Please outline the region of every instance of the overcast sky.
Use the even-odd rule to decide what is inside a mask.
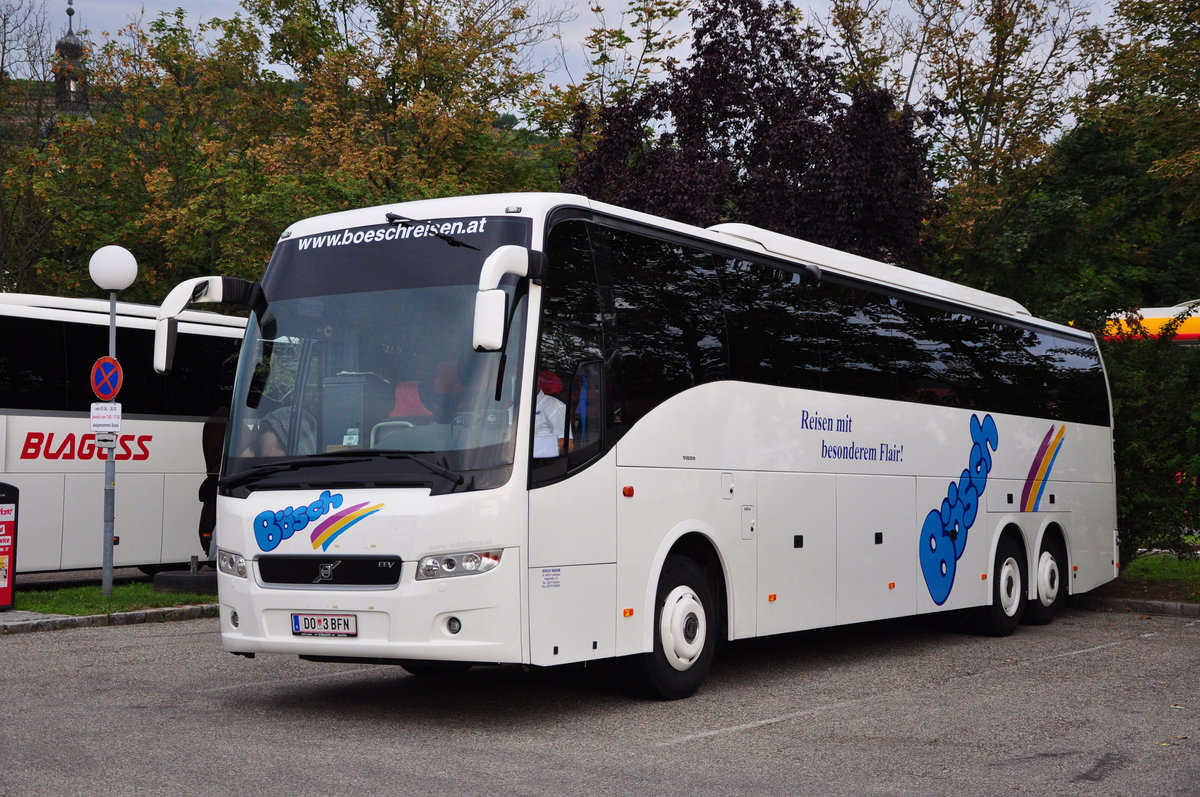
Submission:
[[[240,0],[115,0],[74,0],[73,28],[77,32],[86,30],[91,43],[97,44],[107,38],[112,38],[132,21],[140,18],[147,25],[161,14],[173,12],[176,7],[185,8],[188,22],[193,25],[216,18],[229,18],[242,11]],[[568,6],[575,18],[562,27],[562,37],[571,58],[573,72],[577,72],[583,63],[583,52],[579,43],[597,23],[596,16],[589,9],[589,0],[546,0],[557,6]],[[67,0],[46,0],[46,14],[54,40],[67,30]],[[601,4],[614,10],[608,16],[611,23],[615,23],[620,11],[626,7],[626,0],[601,0]],[[538,57],[539,62],[553,58],[557,49],[556,45],[548,43]],[[567,76],[555,73],[557,82],[564,82]],[[679,27],[687,26],[685,21]]]

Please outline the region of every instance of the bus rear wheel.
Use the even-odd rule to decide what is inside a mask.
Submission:
[[[690,558],[674,555],[666,559],[658,586],[654,622],[653,651],[633,658],[631,663],[634,682],[645,695],[658,699],[673,700],[690,696],[698,690],[709,671],[714,653],[715,641],[713,620],[715,604],[711,587],[699,565]]]
[[[1024,612],[1023,621],[1029,624],[1038,625],[1050,624],[1065,602],[1067,589],[1062,581],[1063,575],[1067,572],[1065,552],[1057,539],[1043,542],[1038,560],[1035,581],[1038,596],[1029,601]]]
[[[1012,634],[1020,623],[1026,601],[1024,553],[1013,538],[1006,536],[999,539],[994,562],[991,604],[975,610],[975,626],[979,633],[991,636],[1007,636]]]

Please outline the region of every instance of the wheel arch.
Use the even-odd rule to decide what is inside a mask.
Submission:
[[[643,606],[643,616],[652,618],[655,612],[657,590],[667,558],[674,554],[683,555],[695,561],[703,571],[717,601],[716,616],[718,620],[717,640],[728,639],[731,602],[728,589],[730,582],[727,563],[714,540],[711,528],[701,523],[688,523],[677,526],[664,539],[652,562],[645,587],[646,591]],[[652,622],[644,625],[644,644],[652,644]]]

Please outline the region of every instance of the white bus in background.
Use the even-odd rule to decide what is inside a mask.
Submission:
[[[95,359],[108,355],[109,302],[0,292],[0,480],[19,488],[17,573],[99,568],[103,558],[103,454],[90,430],[90,405],[98,400],[91,390],[89,375]],[[190,311],[180,318],[179,367],[168,378],[155,373],[152,366],[155,307],[117,303],[117,358],[123,369],[123,385],[115,401],[122,405],[122,426],[116,446],[114,565],[152,569],[189,563],[191,556],[208,557],[198,535],[201,506],[197,492],[207,473],[200,439],[205,421],[229,404],[235,365],[246,320]]]
[[[1067,596],[1113,579],[1117,568],[1111,418],[1106,380],[1093,336],[1034,318],[1013,301],[741,224],[699,229],[569,195],[522,194],[431,200],[344,212],[298,222],[283,233],[260,285],[213,277],[180,284],[162,304],[155,367],[167,368],[173,318],[193,301],[233,302],[253,308],[237,377],[218,503],[218,572],[222,645],[236,654],[291,653],[310,660],[397,661],[413,672],[454,670],[478,663],[549,665],[623,656],[644,692],[669,699],[692,694],[708,672],[715,642],[953,609],[970,609],[986,633],[1010,634],[1022,619],[1048,623]]]

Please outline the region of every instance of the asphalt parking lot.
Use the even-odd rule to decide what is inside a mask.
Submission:
[[[690,700],[662,703],[633,699],[623,691],[619,669],[607,665],[534,670],[514,666],[482,668],[453,680],[420,679],[386,665],[315,664],[280,655],[244,660],[221,651],[215,618],[7,635],[0,640],[0,704],[6,721],[0,744],[5,773],[0,794],[381,794],[967,794],[1196,794],[1200,776],[1200,622],[1191,617],[1070,609],[1049,627],[1022,627],[1012,638],[975,637],[942,620],[889,621],[731,644],[723,650],[705,687]]]

